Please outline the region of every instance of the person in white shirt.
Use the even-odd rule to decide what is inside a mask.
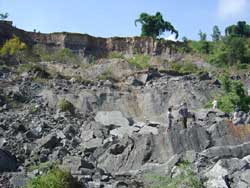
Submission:
[[[213,104],[213,108],[214,110],[218,109],[218,102],[215,98],[212,103]]]
[[[233,114],[233,120],[236,121],[238,117],[238,113],[239,114],[236,110]]]

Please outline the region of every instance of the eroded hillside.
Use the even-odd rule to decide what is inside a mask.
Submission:
[[[44,34],[27,32],[5,25],[0,24],[1,43],[10,38],[13,33],[29,45],[31,52],[34,45],[44,45],[37,48],[39,53],[33,54],[35,61],[15,63],[13,59],[4,59],[5,64],[0,68],[0,168],[1,174],[0,183],[2,187],[20,187],[29,182],[29,188],[33,186],[42,179],[33,179],[41,174],[45,179],[44,184],[55,179],[50,179],[60,168],[70,172],[68,180],[70,187],[104,188],[173,187],[207,187],[211,188],[232,187],[249,187],[250,142],[249,114],[241,112],[241,125],[235,126],[230,119],[232,114],[210,109],[211,100],[224,94],[223,83],[217,75],[218,70],[195,54],[185,53],[180,50],[181,44],[163,41],[155,41],[149,38],[112,38],[108,39],[96,38],[86,35],[64,33]],[[188,129],[183,129],[178,111],[182,102],[187,102],[189,110]],[[171,130],[167,131],[167,108],[173,107],[174,124]],[[231,77],[235,80],[241,79],[247,83],[249,79],[249,72]],[[70,49],[68,51],[54,55],[60,49]],[[47,61],[42,61],[46,54]],[[191,118],[194,113],[196,118]]]

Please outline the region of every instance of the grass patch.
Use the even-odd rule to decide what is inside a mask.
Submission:
[[[198,66],[190,62],[184,62],[182,63],[178,62],[176,63],[172,63],[171,65],[171,69],[177,72],[185,74],[190,73],[197,73],[202,71],[201,69],[197,67]]]
[[[40,59],[42,61],[54,61],[62,63],[71,63],[75,64],[79,62],[80,61],[79,57],[75,54],[69,49],[68,48],[60,49],[53,49],[46,46],[44,45],[38,44],[34,46],[32,50],[32,53],[37,55]]]
[[[109,51],[108,58],[109,59],[124,59],[124,57],[122,53],[114,51],[110,52]]]
[[[204,106],[204,108],[208,109],[213,107],[212,100],[209,100]]]
[[[63,112],[67,112],[74,113],[75,109],[74,105],[72,103],[65,99],[63,99],[59,101],[58,104],[59,109]]]
[[[180,173],[180,174],[176,176],[171,178],[171,177],[159,175],[157,174],[146,174],[145,177],[150,183],[149,184],[146,188],[179,188],[183,187],[192,188],[204,188],[204,187],[201,181],[195,174],[192,170],[192,168],[189,162],[185,161],[179,163],[177,168],[179,168],[181,172]]]
[[[39,73],[38,74],[38,76],[41,77],[46,78],[50,77],[50,75],[43,66],[40,65],[35,63],[27,63],[19,65],[19,67],[17,69],[17,74],[21,74],[25,72]]]
[[[97,76],[97,80],[106,80],[113,79],[112,71],[111,68],[109,68],[105,70],[102,74]]]
[[[25,187],[26,188],[70,188],[75,187],[74,179],[73,179],[72,175],[68,172],[55,167],[47,172],[46,174],[42,175],[30,180],[29,181]]]
[[[134,66],[139,69],[145,69],[150,67],[149,60],[150,60],[150,56],[148,55],[136,54],[138,55],[133,56],[132,58],[128,59],[128,63]]]

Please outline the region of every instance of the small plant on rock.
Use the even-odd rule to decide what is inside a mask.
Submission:
[[[108,79],[114,80],[114,78],[111,67],[108,68],[101,74],[97,76],[97,79],[100,80],[110,80]]]
[[[59,108],[62,112],[68,112],[66,111],[73,113],[74,113],[75,109],[73,104],[67,100],[65,99],[61,99],[63,100],[60,100],[58,104]]]

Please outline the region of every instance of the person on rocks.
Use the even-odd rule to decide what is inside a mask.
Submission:
[[[218,102],[215,98],[212,103],[213,107],[213,111],[214,110],[218,109]]]
[[[179,110],[179,114],[181,115],[181,119],[183,124],[184,129],[188,128],[187,127],[188,110],[187,105],[187,104],[184,102],[181,106]]]
[[[239,116],[240,109],[238,105],[236,105],[234,111],[233,115],[233,119],[231,120],[233,120],[233,124],[236,125],[238,125],[240,121]]]
[[[239,113],[240,109],[237,104],[234,110],[233,116],[233,120],[237,120],[238,116],[239,118]]]
[[[168,109],[167,116],[168,122],[168,126],[167,131],[169,131],[172,127],[172,125],[174,117],[172,114],[172,107],[169,107]]]

